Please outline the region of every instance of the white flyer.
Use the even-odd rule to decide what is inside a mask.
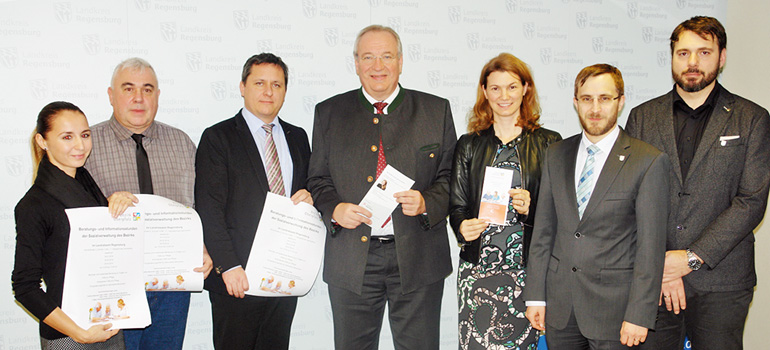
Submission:
[[[132,207],[116,219],[112,218],[106,206],[86,208],[66,209],[71,228],[69,242],[62,299],[62,309],[78,326],[87,329],[96,324],[112,323],[114,329],[143,328],[151,323],[150,313],[143,287],[142,267],[143,261],[143,232],[145,223],[141,209]]]
[[[359,204],[371,212],[372,227],[383,227],[386,221],[398,204],[394,196],[395,193],[409,190],[413,186],[414,181],[400,172],[390,165],[387,165]]]
[[[137,194],[138,202],[135,208],[140,208],[145,219],[144,234],[144,286],[147,291],[202,291],[204,278],[202,272],[196,272],[192,269],[202,266],[203,252],[203,237],[202,224],[196,210],[167,198],[155,195]]]
[[[478,218],[493,224],[501,225],[505,224],[510,196],[508,190],[510,189],[514,173],[512,169],[506,169],[487,166],[486,169],[482,189],[482,196],[480,201]]]
[[[320,269],[323,257],[326,235],[326,228],[323,224],[320,213],[310,204],[301,202],[296,205],[287,197],[268,192],[245,270],[249,285],[248,295],[271,297],[292,296],[301,296],[307,294],[313,285]]]

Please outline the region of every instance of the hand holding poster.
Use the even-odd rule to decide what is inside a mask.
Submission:
[[[250,289],[245,293],[250,295],[276,297],[283,296],[299,296],[307,294],[316,279],[322,261],[326,235],[326,229],[317,210],[312,205],[302,202],[295,205],[289,198],[270,193],[268,193],[245,270]]]

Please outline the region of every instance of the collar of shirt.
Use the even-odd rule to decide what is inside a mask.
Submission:
[[[110,129],[114,132],[116,137],[118,141],[124,141],[130,139],[134,133],[118,122],[114,115],[109,120]],[[158,137],[159,133],[158,129],[154,121],[142,134],[146,137],[143,140],[143,145],[145,145]]]
[[[389,97],[382,101],[377,100],[366,92],[366,90],[362,87],[361,89],[364,96],[367,100],[372,106],[374,112],[376,113],[376,108],[372,105],[377,102],[384,102],[388,104],[383,111],[384,114],[388,114],[388,109],[389,111],[390,106],[398,95],[401,89],[399,84]]]
[[[591,186],[591,192],[606,161],[610,155],[612,149],[619,136],[620,130],[619,126],[616,125],[613,131],[597,143],[594,144],[602,151],[594,155],[594,180]],[[594,143],[589,140],[583,131],[581,135],[581,140],[577,155],[575,170],[575,185],[576,191],[580,178],[586,159],[588,156],[587,148]]]
[[[257,139],[263,141],[260,143],[264,144],[266,137],[266,132],[261,126],[266,124],[260,119],[254,115],[244,107],[241,112],[253,136]],[[277,115],[271,123],[268,123],[274,125],[272,130],[273,134],[278,133],[283,134],[282,126]]]
[[[716,82],[714,87],[704,103],[694,109],[689,106],[683,99],[679,94],[675,85],[672,92],[674,92],[673,101],[674,108],[677,108],[682,111],[697,119],[701,118],[705,114],[701,113],[696,113],[705,109],[712,109],[716,105],[716,101],[722,88],[720,82]]]

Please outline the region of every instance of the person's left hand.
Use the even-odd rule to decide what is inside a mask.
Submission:
[[[195,272],[203,272],[204,276],[205,280],[208,276],[213,267],[213,261],[210,256],[204,244],[203,257],[203,265],[194,269]]]
[[[508,191],[511,198],[512,204],[517,213],[527,216],[529,213],[529,209],[531,201],[530,195],[529,191],[522,189],[511,189]]]
[[[402,205],[402,211],[404,215],[411,216],[415,216],[420,215],[426,212],[425,202],[423,197],[419,191],[410,189],[410,190],[395,193],[394,196],[396,199],[396,201]]]
[[[620,335],[621,335],[620,340],[622,344],[631,347],[636,346],[645,341],[648,331],[647,327],[643,327],[624,321],[621,328]]]
[[[300,189],[292,195],[290,199],[292,200],[294,205],[298,204],[300,202],[305,202],[311,205],[313,205],[313,200],[311,195],[308,191],[304,189]]]
[[[124,191],[119,191],[114,193],[107,198],[108,202],[108,209],[113,218],[117,218],[119,216],[124,213],[127,208],[134,206],[134,203],[138,203],[138,198],[130,192]]]
[[[663,278],[663,283],[670,282],[680,278],[692,272],[688,264],[688,260],[686,250],[671,250],[666,252],[665,258]]]

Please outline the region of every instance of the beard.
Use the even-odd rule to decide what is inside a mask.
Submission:
[[[606,122],[603,124],[596,124],[590,125],[586,122],[585,118],[579,118],[582,127],[585,133],[591,136],[599,136],[604,135],[611,131],[615,127],[617,123],[617,110],[609,112],[613,115],[603,120]],[[589,117],[594,115],[589,114]]]
[[[696,68],[691,68],[679,74],[678,73],[671,71],[676,84],[678,86],[683,90],[687,92],[697,92],[702,90],[716,80],[719,72],[718,68],[711,71],[707,72],[702,71]],[[699,80],[693,80],[687,79],[682,76],[688,73],[700,73],[703,77]]]

